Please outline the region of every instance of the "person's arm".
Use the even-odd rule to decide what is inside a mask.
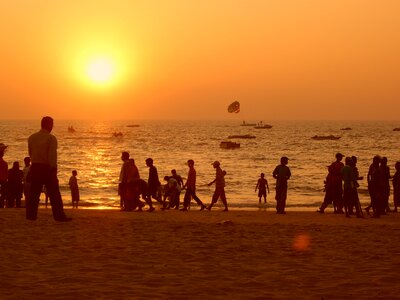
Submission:
[[[213,181],[208,184],[208,186],[211,186],[214,182],[215,184],[216,179],[213,180]]]
[[[268,193],[270,193],[269,187],[267,179],[265,179],[266,183],[266,185]]]
[[[52,135],[50,135],[50,139],[48,157],[49,163],[51,168],[56,169],[57,169],[57,147],[58,145],[56,137]]]
[[[258,180],[255,188],[255,192],[256,192],[259,185],[259,180]]]

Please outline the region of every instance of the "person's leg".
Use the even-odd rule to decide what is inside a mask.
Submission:
[[[210,211],[213,206],[217,201],[220,195],[219,193],[221,192],[217,189],[213,192],[215,193],[213,194],[211,204],[207,207],[208,211],[209,209]]]
[[[40,199],[40,195],[42,191],[45,180],[46,172],[48,172],[47,167],[38,165],[32,165],[30,171],[31,176],[32,180],[30,190],[30,196],[27,200],[26,205],[26,219],[31,220],[37,220],[38,207]]]
[[[225,191],[226,190],[222,189],[220,194],[221,200],[223,203],[225,207],[224,211],[228,211],[228,207],[227,202]]]
[[[48,178],[46,184],[47,193],[49,197],[50,203],[52,208],[53,216],[54,220],[59,221],[65,220],[66,216],[63,209],[63,204],[61,195],[59,187],[59,182],[56,173],[53,173],[54,171],[50,172],[49,171]]]
[[[192,190],[190,190],[191,196],[196,202],[201,207],[200,210],[204,210],[205,206],[204,204],[199,198],[196,194],[195,190],[190,189]]]

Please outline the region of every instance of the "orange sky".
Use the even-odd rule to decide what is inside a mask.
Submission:
[[[44,115],[50,115],[58,119],[234,119],[240,120],[339,119],[399,119],[400,45],[400,0],[340,0],[332,1],[310,0],[223,0],[203,1],[171,0],[167,1],[101,0],[68,1],[22,0],[4,1],[0,5],[0,119],[37,119]],[[115,79],[106,86],[94,85],[86,75],[86,62],[97,55],[105,55],[111,58],[115,67]],[[243,106],[239,115],[229,115],[226,110],[227,105],[237,98]]]

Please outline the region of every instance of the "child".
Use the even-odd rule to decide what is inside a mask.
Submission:
[[[397,208],[400,207],[400,161],[397,161],[395,165],[396,172],[393,177],[393,191],[394,207],[394,212],[398,212]]]
[[[255,192],[256,192],[258,187],[259,191],[258,195],[259,199],[259,204],[261,204],[261,198],[264,197],[264,204],[266,204],[266,201],[267,189],[269,194],[270,193],[267,179],[264,178],[264,173],[261,173],[260,177],[255,188]]]
[[[79,189],[76,175],[78,174],[76,170],[73,170],[72,172],[72,176],[70,177],[69,184],[71,192],[72,202],[73,209],[74,208],[78,208],[78,204],[80,196],[79,195]]]

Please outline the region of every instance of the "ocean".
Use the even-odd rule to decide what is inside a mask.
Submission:
[[[197,194],[206,203],[210,203],[214,188],[206,185],[215,178],[215,172],[211,164],[216,160],[221,161],[221,166],[226,172],[226,193],[230,208],[251,209],[263,209],[275,206],[275,181],[272,177],[272,171],[279,162],[281,156],[287,156],[292,174],[289,184],[287,207],[291,209],[313,209],[320,205],[324,197],[323,182],[327,174],[327,166],[335,160],[335,153],[340,152],[347,156],[354,155],[358,157],[358,167],[361,175],[365,177],[360,183],[359,191],[361,203],[366,204],[369,200],[365,178],[374,155],[386,156],[393,175],[395,162],[400,160],[399,143],[400,132],[392,130],[400,126],[400,122],[392,121],[284,121],[264,122],[272,125],[272,129],[255,129],[251,126],[240,126],[242,121],[64,121],[55,120],[53,134],[58,138],[58,176],[65,207],[71,205],[71,199],[68,182],[72,170],[77,169],[81,198],[80,206],[91,208],[118,208],[120,199],[117,194],[118,180],[121,164],[120,156],[122,151],[128,151],[138,166],[141,178],[147,180],[148,174],[145,159],[151,157],[158,170],[160,181],[174,169],[185,179],[187,175],[187,159],[194,159],[197,173]],[[19,161],[22,169],[23,159],[27,154],[27,137],[40,129],[40,120],[36,121],[0,121],[0,141],[9,146],[4,157],[11,168],[13,161]],[[257,195],[254,190],[261,172],[265,173],[271,192],[267,197],[267,206],[259,206]],[[223,149],[218,145],[230,135],[243,135],[245,134],[255,135],[254,139],[231,140],[240,143],[240,149]],[[316,135],[327,135],[342,136],[337,140],[314,140],[310,138]],[[117,138],[112,135],[118,131],[123,135]],[[67,130],[72,125],[76,131],[72,133]],[[340,130],[349,126],[352,130]]]

